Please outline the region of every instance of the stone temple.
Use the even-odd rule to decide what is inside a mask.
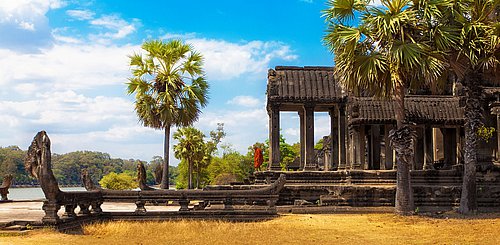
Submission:
[[[269,116],[269,135],[270,143],[268,171],[255,173],[256,183],[264,183],[276,178],[279,173],[287,173],[287,182],[281,202],[290,204],[296,200],[336,205],[357,205],[364,206],[392,205],[395,179],[395,154],[389,143],[388,133],[395,125],[394,101],[387,99],[380,99],[344,91],[340,85],[334,81],[334,67],[300,67],[278,66],[268,71],[267,92],[267,109]],[[407,118],[416,131],[416,138],[414,139],[415,153],[411,174],[416,206],[457,206],[460,198],[464,137],[464,105],[465,99],[459,83],[444,89],[443,95],[433,95],[426,89],[408,92],[405,101]],[[489,141],[480,141],[478,161],[478,184],[479,206],[500,208],[500,154],[498,150],[500,143],[500,104],[499,99],[500,87],[484,87],[484,116],[487,127],[492,127],[497,130]],[[280,126],[280,112],[297,112],[300,120],[300,158],[286,168],[293,171],[281,171],[279,146]],[[330,116],[331,135],[324,136],[323,150],[314,150],[314,112],[328,112]]]

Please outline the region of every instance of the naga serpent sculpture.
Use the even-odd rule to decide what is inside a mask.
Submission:
[[[80,214],[90,214],[89,206],[92,206],[92,212],[98,213],[102,212],[100,205],[102,203],[100,191],[88,192],[62,192],[52,171],[51,158],[50,139],[45,131],[41,131],[37,133],[28,149],[27,155],[24,160],[25,168],[27,172],[38,180],[46,199],[43,203],[42,209],[46,212],[41,222],[55,224],[59,222],[59,218],[57,213],[61,206],[65,206],[65,217],[75,217],[74,209],[78,206],[80,206]]]
[[[28,151],[24,161],[26,171],[38,180],[43,191],[47,199],[54,202],[61,197],[62,193],[60,189],[52,171],[51,160],[50,140],[45,131],[41,131],[37,133],[28,149]]]

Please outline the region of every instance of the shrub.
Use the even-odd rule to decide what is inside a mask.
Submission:
[[[138,187],[138,185],[133,176],[129,175],[131,174],[123,173],[118,174],[113,172],[112,172],[102,177],[104,178],[102,178],[99,182],[100,186],[104,188],[115,190],[124,190],[136,188]]]

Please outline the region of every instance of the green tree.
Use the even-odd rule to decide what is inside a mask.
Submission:
[[[126,190],[135,188],[139,187],[136,181],[130,172],[126,173],[122,173],[118,174],[114,172],[112,172],[102,177],[104,178],[102,178],[99,182],[99,183],[103,188],[115,190]]]
[[[146,53],[144,57],[140,54],[129,55],[133,76],[127,84],[129,94],[135,94],[135,110],[142,124],[147,127],[164,130],[164,161],[161,188],[168,189],[170,129],[174,125],[183,127],[190,125],[198,119],[201,108],[206,106],[208,85],[204,77],[202,55],[194,51],[193,47],[178,40],[173,40],[166,42],[157,40],[143,42],[142,48]]]
[[[404,99],[408,89],[417,89],[426,84],[437,84],[445,67],[443,53],[436,49],[432,39],[429,38],[430,33],[428,20],[422,17],[411,0],[381,0],[382,7],[376,7],[370,6],[370,0],[329,0],[327,9],[323,12],[328,24],[327,33],[324,38],[325,43],[334,54],[336,80],[356,96],[365,93],[380,97],[391,97],[395,102],[396,129],[391,131],[390,136],[392,145],[396,151],[397,163],[397,186],[395,211],[400,214],[409,215],[413,210],[413,202],[409,172],[410,162],[413,158],[413,143],[414,131],[409,125],[405,115],[405,106]],[[440,7],[438,1],[426,1],[428,5],[424,14],[436,16]],[[357,26],[349,24],[359,22]]]
[[[174,150],[175,156],[179,159],[183,159],[188,165],[188,189],[193,189],[193,167],[197,164],[202,161],[205,156],[206,150],[204,139],[204,134],[196,128],[192,127],[185,127],[183,128],[179,128],[177,132],[174,133],[173,138],[180,142],[174,146]]]
[[[15,184],[33,184],[37,181],[25,172],[24,168],[24,162],[23,160],[26,152],[22,150],[17,146],[9,146],[7,147],[0,147],[0,184],[5,175],[12,174]]]
[[[213,157],[211,162],[208,167],[208,171],[211,184],[231,184],[229,182],[242,181],[250,175],[253,171],[253,153],[249,152],[246,156],[241,154],[228,146],[225,151],[225,152],[221,157],[215,156]]]
[[[290,145],[290,144],[286,142],[286,140],[283,135],[280,134],[280,139],[279,137],[280,143],[280,152],[281,160],[280,165],[282,169],[282,170],[286,170],[287,166],[288,166],[294,162],[296,158],[300,157],[300,147]],[[266,168],[269,158],[269,140],[266,140],[264,145],[262,149],[263,150],[264,160],[263,166],[265,166]],[[248,149],[253,151],[253,145],[252,147]]]
[[[465,214],[474,213],[477,209],[476,184],[476,172],[478,145],[480,138],[479,132],[484,127],[482,103],[482,86],[494,83],[498,83],[500,58],[500,0],[470,0],[448,1],[442,0],[448,8],[441,18],[435,20],[439,25],[455,31],[448,33],[454,45],[446,46],[447,50],[450,74],[446,74],[456,82],[462,83],[465,88],[465,125],[464,168],[462,192],[460,202],[459,212]],[[421,5],[425,7],[425,2],[421,1]]]

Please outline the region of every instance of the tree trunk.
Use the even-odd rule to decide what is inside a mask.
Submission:
[[[390,135],[391,143],[396,152],[397,170],[396,196],[395,201],[395,212],[402,215],[410,215],[413,211],[413,195],[411,186],[410,171],[410,163],[412,162],[414,153],[413,150],[413,144],[412,137],[414,137],[414,130],[409,127],[406,123],[405,116],[405,105],[404,101],[405,95],[405,89],[402,83],[396,83],[395,90],[395,116],[398,128],[391,130]]]
[[[193,189],[193,177],[192,179],[193,173],[193,166],[192,161],[188,159],[188,189]]]
[[[164,153],[162,179],[160,187],[162,189],[169,189],[169,153],[170,133],[170,125],[166,125],[164,135]]]
[[[464,166],[463,181],[459,212],[463,214],[469,214],[477,211],[476,175],[477,155],[477,151],[479,138],[477,132],[482,123],[481,118],[482,112],[481,101],[480,103],[481,90],[479,86],[481,79],[480,74],[475,73],[468,76],[465,83],[466,89],[465,122],[465,135],[464,158]]]
[[[197,166],[197,178],[196,182],[197,180],[196,184],[196,188],[199,189],[200,187],[199,183],[200,179],[200,168],[201,167]]]

